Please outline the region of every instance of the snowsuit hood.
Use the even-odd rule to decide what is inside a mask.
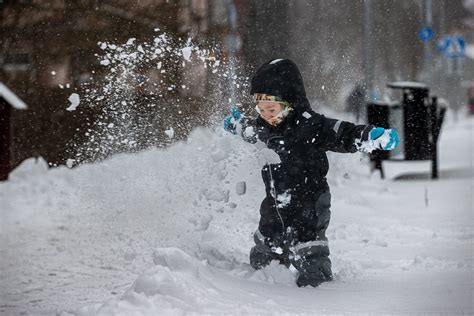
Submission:
[[[274,59],[262,65],[256,72],[251,81],[251,94],[261,93],[279,97],[288,102],[294,107],[298,100],[306,99],[306,94],[303,80],[300,71],[294,62],[288,59]]]

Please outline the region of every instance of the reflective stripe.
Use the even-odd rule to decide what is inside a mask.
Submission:
[[[274,253],[279,254],[278,250],[282,251],[282,249],[280,248],[271,247],[265,243],[265,238],[261,232],[257,229],[254,234],[254,238],[255,246],[258,250],[259,251],[263,253],[272,254]]]
[[[375,127],[372,125],[367,125],[363,130],[361,134],[361,141],[365,141],[369,140],[369,132]]]
[[[336,132],[334,133],[338,133],[340,126],[342,122],[341,120],[338,120],[335,124],[333,128],[333,130]]]
[[[272,60],[269,64],[274,64],[279,63],[277,62],[284,60],[282,59],[276,59]]]
[[[328,246],[328,241],[316,240],[318,241],[313,241],[302,243],[299,244],[293,247],[294,251],[297,252],[303,250],[303,249],[312,247],[317,246]]]

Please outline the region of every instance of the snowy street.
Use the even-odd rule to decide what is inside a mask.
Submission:
[[[474,315],[474,0],[335,1],[319,0],[275,1],[248,0],[136,1],[0,0],[0,316],[281,315]]]
[[[0,211],[2,219],[0,233],[0,315],[70,314],[88,315],[237,314],[438,314],[449,315],[474,313],[474,288],[473,265],[474,254],[473,199],[473,118],[463,118],[456,122],[449,116],[440,135],[440,180],[428,180],[429,163],[410,163],[408,167],[426,175],[417,179],[381,179],[377,173],[370,174],[366,155],[331,154],[329,180],[332,196],[332,216],[328,234],[335,280],[315,288],[298,288],[290,271],[275,263],[260,271],[254,272],[248,264],[248,254],[259,217],[258,208],[265,192],[260,177],[261,150],[219,130],[196,129],[187,142],[178,143],[164,150],[155,149],[136,154],[120,154],[104,162],[84,165],[72,170],[65,167],[49,169],[45,161],[32,159],[26,161],[12,172],[10,180],[0,184]],[[386,165],[387,174],[402,176],[406,165],[392,162]],[[246,181],[248,191],[243,195],[236,194],[236,183]]]

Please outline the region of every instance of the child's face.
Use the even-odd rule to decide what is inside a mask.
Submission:
[[[259,101],[257,104],[260,116],[271,125],[276,125],[276,120],[283,109],[283,105],[279,102],[271,101]]]

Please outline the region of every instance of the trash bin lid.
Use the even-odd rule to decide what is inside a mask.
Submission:
[[[421,90],[428,90],[428,86],[425,84],[420,82],[404,81],[400,81],[396,82],[392,82],[387,84],[387,87],[395,89],[402,89]]]
[[[384,99],[386,100],[377,100],[367,101],[366,104],[368,106],[383,107],[392,108],[396,108],[401,107],[400,101],[398,100],[393,100],[386,98]]]

